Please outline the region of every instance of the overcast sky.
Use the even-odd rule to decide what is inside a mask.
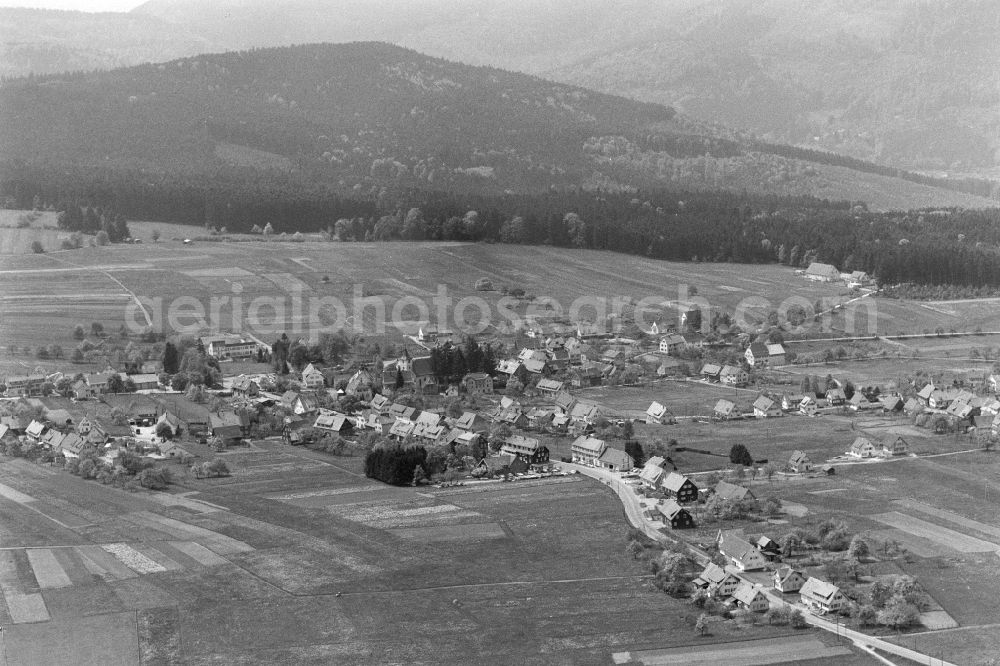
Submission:
[[[144,0],[0,0],[0,7],[29,7],[51,9],[89,11],[87,12],[128,11],[142,4]]]

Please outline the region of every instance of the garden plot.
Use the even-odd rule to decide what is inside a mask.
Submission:
[[[487,520],[482,514],[450,504],[435,504],[424,506],[406,506],[394,501],[336,507],[328,509],[343,518],[378,529],[429,527],[444,525],[452,525],[460,521],[466,522],[470,519]]]

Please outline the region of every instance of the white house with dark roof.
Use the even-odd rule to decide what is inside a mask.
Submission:
[[[646,487],[653,490],[659,487],[662,481],[666,478],[667,472],[665,468],[666,462],[663,457],[657,456],[653,456],[647,460],[639,474],[640,482]]]
[[[713,413],[713,418],[720,420],[732,420],[742,418],[742,415],[734,402],[724,399],[720,399],[716,404]]]
[[[757,418],[779,417],[783,415],[781,407],[773,400],[767,396],[762,395],[757,398],[753,404],[754,416]]]
[[[721,370],[719,374],[719,382],[725,385],[736,387],[743,387],[747,385],[749,381],[749,374],[741,367],[729,365],[725,365]]]
[[[676,355],[683,349],[686,344],[686,341],[684,337],[676,333],[672,333],[665,336],[660,339],[658,347],[659,352],[670,355]]]
[[[805,453],[800,450],[795,450],[791,456],[788,463],[788,467],[790,471],[798,473],[808,472],[812,470],[813,466],[811,460]]]
[[[800,590],[807,580],[801,571],[787,565],[781,565],[774,571],[774,588],[784,593],[797,592]]]
[[[868,438],[861,436],[857,436],[847,452],[849,456],[857,458],[871,458],[877,456],[877,451],[875,446]]]

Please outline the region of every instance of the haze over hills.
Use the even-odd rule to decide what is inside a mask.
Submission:
[[[666,187],[679,190],[715,190],[864,201],[879,209],[945,205],[989,206],[987,199],[897,178],[894,171],[829,155],[730,139],[663,106],[639,102],[496,69],[461,65],[386,44],[358,43],[343,45],[313,45],[199,56],[165,63],[85,74],[59,75],[7,82],[0,90],[0,157],[20,163],[147,174],[158,177],[199,178],[219,173],[249,181],[259,177],[322,185],[342,193],[372,196],[384,190],[412,188],[460,193],[543,192],[555,187],[629,191],[637,188]]]
[[[47,72],[162,60],[204,52],[309,42],[390,41],[433,55],[473,64],[491,65],[671,106],[692,117],[748,130],[770,141],[812,146],[906,168],[988,173],[1000,164],[1000,40],[1000,5],[989,0],[886,0],[876,3],[860,0],[802,3],[795,0],[689,0],[665,3],[637,0],[614,2],[554,0],[547,2],[471,0],[224,0],[206,3],[195,0],[151,0],[129,14],[99,15],[102,22],[121,20],[120,29],[101,33],[79,22],[98,20],[71,12],[35,12],[39,16],[0,10],[4,49],[0,67],[5,73]]]

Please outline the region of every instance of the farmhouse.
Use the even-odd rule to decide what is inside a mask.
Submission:
[[[777,568],[774,573],[774,588],[784,593],[798,592],[807,580],[802,572],[787,565],[782,565]]]
[[[825,282],[835,282],[841,279],[839,271],[833,265],[816,262],[812,262],[806,270],[805,275],[810,280]]]
[[[412,421],[417,409],[400,403],[394,403],[390,405],[388,414],[398,420]]]
[[[75,382],[72,386],[73,397],[77,400],[87,400],[92,398],[95,396],[95,392],[85,380],[81,379]]]
[[[349,432],[353,429],[353,425],[347,415],[336,412],[322,410],[315,420],[312,426],[316,429],[339,434]]]
[[[958,389],[949,388],[942,390],[934,390],[931,394],[928,400],[928,406],[933,409],[944,410],[952,403],[959,393]]]
[[[208,409],[187,399],[182,395],[157,394],[156,401],[162,406],[165,411],[169,411],[185,425],[186,431],[195,436],[208,432],[210,419]]]
[[[392,403],[388,398],[380,394],[374,394],[369,402],[369,405],[372,411],[378,414],[389,414]]]
[[[462,385],[467,394],[474,395],[493,394],[493,379],[488,373],[469,373],[464,376],[462,380]]]
[[[170,429],[171,434],[174,438],[180,433],[182,424],[179,418],[169,411],[164,411],[156,422],[157,429],[162,424],[166,424]]]
[[[684,337],[678,334],[669,334],[660,339],[658,348],[661,353],[672,355],[677,355],[680,351],[686,345],[686,341]]]
[[[848,455],[858,458],[870,458],[876,456],[876,449],[873,443],[867,438],[859,436],[854,441],[847,452]]]
[[[901,396],[897,394],[888,394],[880,396],[879,401],[884,412],[895,412],[904,408],[904,402]]]
[[[598,459],[597,466],[608,470],[622,472],[630,471],[634,466],[634,462],[630,455],[619,449],[607,447]]]
[[[734,402],[724,399],[720,399],[715,406],[713,414],[713,418],[720,420],[730,420],[742,418],[742,414],[738,410]]]
[[[110,379],[116,373],[112,373],[89,373],[84,375],[84,380],[90,387],[94,394],[99,394],[108,392],[108,388]]]
[[[701,573],[691,582],[695,588],[704,590],[713,596],[725,598],[730,597],[742,580],[734,571],[729,570],[728,565],[725,569],[710,561]]]
[[[389,431],[389,437],[399,441],[405,440],[412,436],[416,426],[415,422],[407,420],[401,420],[397,419],[392,425]]]
[[[837,586],[811,576],[803,585],[799,591],[801,600],[814,614],[821,614],[839,611],[848,606],[849,602]]]
[[[783,410],[787,412],[794,411],[798,411],[803,398],[803,396],[798,394],[784,394],[781,399],[781,406]]]
[[[46,428],[45,424],[43,422],[36,420],[32,420],[25,430],[25,434],[29,437],[37,440],[41,438]]]
[[[754,544],[761,553],[766,557],[769,562],[780,560],[781,552],[780,545],[768,536],[763,535],[758,538]]]
[[[788,465],[789,470],[796,473],[802,473],[811,471],[813,466],[811,461],[805,453],[799,450],[794,451],[789,460]]]
[[[570,382],[573,387],[582,388],[600,386],[603,378],[603,372],[602,367],[596,364],[585,364],[572,370],[571,375]]]
[[[645,420],[647,424],[661,424],[674,422],[673,416],[666,407],[658,402],[653,401],[646,411],[646,416]]]
[[[667,473],[665,467],[666,461],[661,456],[652,456],[645,464],[639,475],[640,482],[648,489],[655,490],[661,484]]]
[[[770,606],[768,598],[759,585],[743,580],[733,593],[732,598],[735,606],[755,612],[766,612]]]
[[[569,415],[571,420],[577,423],[585,423],[589,425],[593,425],[601,415],[597,405],[590,403],[577,402],[574,406]]]
[[[778,417],[783,415],[781,408],[769,397],[762,395],[753,403],[754,417],[759,418]]]
[[[767,561],[761,552],[744,539],[732,533],[720,531],[717,536],[716,543],[721,554],[731,561],[734,567],[740,571],[748,571],[761,570],[766,567]]]
[[[749,376],[747,372],[741,368],[736,366],[727,365],[722,368],[719,374],[719,382],[728,386],[741,387],[746,386],[749,380]]]
[[[657,510],[662,517],[664,523],[668,525],[673,529],[685,529],[694,527],[694,522],[692,517],[688,511],[682,507],[674,499],[668,499],[657,506]]]
[[[159,384],[159,379],[157,374],[140,373],[136,374],[128,375],[128,378],[132,383],[137,391],[150,390],[154,390],[158,388]]]
[[[768,356],[768,366],[773,367],[782,366],[787,364],[786,357],[786,351],[781,343],[769,343],[766,345]]]
[[[584,435],[581,435],[574,440],[571,445],[572,462],[593,466],[598,466],[598,462],[607,447],[605,441]]]
[[[881,454],[886,457],[898,456],[903,455],[907,455],[909,451],[908,443],[900,436],[894,435],[889,435],[882,440],[881,447]]]
[[[661,482],[661,486],[668,496],[675,499],[679,504],[684,504],[696,501],[698,497],[698,488],[689,478],[676,472],[671,471]]]
[[[925,408],[925,404],[917,397],[910,397],[905,403],[902,410],[907,414],[912,416],[923,412]]]
[[[929,406],[930,398],[936,389],[932,383],[928,383],[923,387],[919,390],[916,396],[923,404]]]

